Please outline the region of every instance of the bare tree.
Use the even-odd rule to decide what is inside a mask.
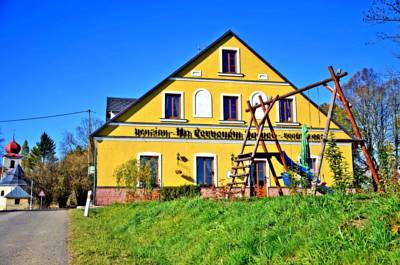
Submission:
[[[367,23],[376,24],[394,24],[396,25],[400,23],[400,0],[374,0],[371,6],[364,16],[363,21]],[[400,34],[397,29],[393,33],[381,32],[377,33],[378,38],[384,40],[390,40],[400,44]]]
[[[353,108],[353,112],[368,149],[373,158],[375,164],[378,168],[380,175],[387,180],[392,180],[397,181],[397,169],[399,162],[398,154],[399,152],[399,124],[400,102],[397,97],[399,90],[400,81],[398,80],[397,75],[386,77],[377,73],[371,69],[364,68],[352,76],[349,81],[345,84],[346,92]],[[367,168],[362,156],[356,155],[355,158],[356,166],[360,167],[365,172]]]
[[[393,179],[396,183],[398,180],[398,173],[397,169],[399,168],[399,164],[400,160],[399,161],[400,135],[400,100],[397,96],[400,91],[400,78],[398,73],[389,70],[388,75],[388,79],[385,84],[385,86],[389,95],[388,100],[388,114],[387,112],[388,117],[389,133],[389,137],[393,143],[394,155],[394,174]]]
[[[74,151],[78,148],[82,149],[81,150],[89,148],[88,147],[89,132],[88,127],[88,119],[86,118],[81,120],[81,123],[77,126],[75,130],[75,134],[72,133],[67,131],[64,134],[63,139],[61,142],[61,151],[64,156]],[[92,132],[98,128],[102,125],[102,121],[99,119],[91,117],[91,130]]]

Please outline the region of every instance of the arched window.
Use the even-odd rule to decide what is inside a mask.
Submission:
[[[15,161],[13,160],[11,160],[10,164],[10,168],[14,168],[15,166]]]
[[[4,190],[2,190],[0,194],[0,196],[4,196]]]
[[[194,117],[205,117],[209,118],[212,117],[212,98],[210,92],[204,89],[200,89],[195,92],[194,97]]]
[[[262,92],[254,92],[251,96],[251,97],[250,101],[252,106],[256,105],[256,104],[260,103],[259,97],[260,95],[265,102],[267,99],[266,95]],[[264,114],[262,108],[258,108],[255,113],[256,120],[257,119],[262,119]]]

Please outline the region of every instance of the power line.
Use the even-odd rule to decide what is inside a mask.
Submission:
[[[25,118],[16,119],[4,120],[0,120],[0,123],[13,122],[25,121],[32,120],[44,119],[57,117],[73,115],[84,113],[92,112],[94,112],[89,109],[89,110],[80,111],[67,113],[51,115],[42,116]]]

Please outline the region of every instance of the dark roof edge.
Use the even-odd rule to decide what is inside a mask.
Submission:
[[[112,122],[119,117],[136,104],[143,100],[146,96],[150,94],[154,91],[171,77],[172,77],[176,74],[195,60],[204,54],[213,46],[229,35],[236,36],[231,30],[229,30],[226,32],[220,37],[194,56],[184,64],[164,79],[149,90],[135,101],[130,104],[124,109],[120,111],[117,115],[110,119],[104,124],[93,132],[90,136],[90,137],[94,137],[98,132],[105,128],[108,124]]]
[[[115,97],[107,96],[107,99],[115,99],[130,100],[136,100],[136,98],[121,97]]]

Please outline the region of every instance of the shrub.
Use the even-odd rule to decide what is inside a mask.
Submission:
[[[348,168],[348,163],[344,159],[343,155],[336,143],[333,134],[331,134],[328,142],[328,146],[325,152],[331,171],[333,174],[334,183],[335,189],[341,192],[345,192],[347,188],[350,188],[351,178]]]
[[[141,164],[135,159],[131,159],[120,165],[114,170],[114,176],[116,179],[117,185],[118,187],[125,186],[129,195],[134,195],[136,190],[138,186],[145,188],[146,193],[151,193],[153,188],[151,184],[151,171],[149,163],[145,164]]]
[[[200,186],[190,185],[185,185],[181,186],[167,187],[163,187],[160,191],[160,200],[164,201],[168,201],[183,197],[191,198],[195,197],[200,196],[201,187]]]

